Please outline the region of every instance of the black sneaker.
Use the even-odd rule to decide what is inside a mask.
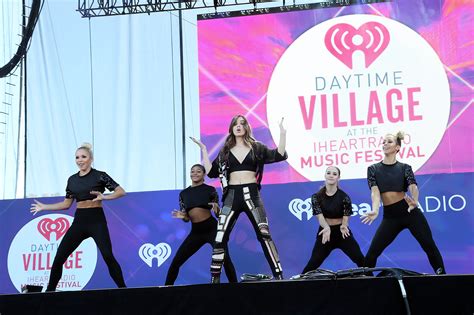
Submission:
[[[275,275],[274,280],[284,280],[283,276],[284,275],[280,274],[276,276]]]

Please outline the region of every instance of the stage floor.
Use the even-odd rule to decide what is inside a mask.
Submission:
[[[407,314],[398,281],[394,278],[363,277],[358,278],[307,280],[291,280],[212,285],[208,284],[167,287],[155,287],[80,291],[72,292],[36,293],[0,295],[0,315],[38,314],[207,314],[331,314]],[[406,290],[411,314],[474,314],[474,275],[445,275],[441,276],[409,276],[402,278]]]

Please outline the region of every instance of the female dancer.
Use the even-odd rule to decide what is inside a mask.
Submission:
[[[53,204],[44,204],[36,200],[31,206],[31,211],[34,215],[39,212],[45,210],[64,210],[69,209],[75,198],[77,202],[77,208],[72,225],[65,234],[60,244],[53,262],[49,282],[46,291],[55,291],[58,283],[62,275],[63,265],[69,256],[80,244],[85,239],[92,237],[101,252],[102,256],[108,267],[110,275],[118,287],[125,287],[122,271],[112,252],[112,246],[105,216],[102,207],[102,200],[110,200],[125,196],[125,191],[106,173],[92,168],[93,156],[92,147],[89,143],[85,143],[76,150],[75,157],[79,172],[69,177],[66,189],[66,194],[65,199],[61,202]],[[106,187],[113,194],[102,195]]]
[[[404,132],[399,132],[395,135],[387,134],[384,139],[383,144],[384,159],[380,162],[372,165],[368,168],[368,183],[371,190],[372,206],[372,211],[362,216],[362,222],[370,225],[378,216],[380,201],[382,199],[384,212],[383,219],[375,234],[365,258],[365,266],[371,268],[376,266],[377,258],[381,255],[385,248],[389,246],[401,231],[407,228],[419,243],[427,255],[430,263],[436,274],[445,274],[445,269],[442,257],[433,239],[431,231],[426,219],[417,205],[419,193],[417,185],[411,166],[397,161],[396,156],[400,149],[404,136]],[[411,198],[404,193],[410,190]]]
[[[349,219],[352,214],[352,204],[348,195],[338,187],[338,183],[340,176],[340,170],[336,167],[331,166],[326,169],[325,178],[325,185],[316,193],[312,195],[311,199],[312,203],[313,215],[317,216],[320,225],[317,238],[310,259],[302,273],[317,269],[329,255],[333,249],[339,248],[359,267],[363,267],[364,263],[364,257],[357,242],[350,232],[348,225]]]
[[[280,123],[280,141],[277,149],[270,150],[263,144],[253,139],[251,127],[245,117],[237,114],[232,120],[229,127],[229,133],[221,150],[215,160],[211,163],[205,145],[198,140],[190,138],[200,146],[203,156],[204,166],[209,177],[213,178],[220,177],[223,193],[223,201],[224,205],[220,213],[215,244],[212,257],[211,272],[211,283],[219,283],[222,266],[225,259],[225,250],[230,234],[239,215],[244,211],[253,226],[275,279],[282,279],[282,270],[277,250],[270,234],[267,217],[259,191],[262,178],[264,165],[285,160],[287,156],[285,151],[286,141],[286,131],[283,126],[283,118]]]
[[[217,231],[217,220],[213,218],[209,210],[213,210],[217,216],[219,212],[218,201],[218,196],[215,188],[204,183],[205,168],[200,164],[196,164],[192,166],[190,174],[192,182],[192,185],[180,192],[179,198],[180,210],[173,210],[172,217],[182,219],[186,222],[191,220],[192,224],[192,229],[190,233],[179,248],[170,266],[166,279],[165,285],[173,285],[178,275],[180,267],[207,242],[213,246]],[[237,278],[235,269],[229,256],[227,256],[224,266],[228,280],[233,283],[237,282]]]

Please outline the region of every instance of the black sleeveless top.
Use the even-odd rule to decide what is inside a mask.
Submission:
[[[397,161],[396,163],[392,164],[376,163],[368,167],[367,177],[369,188],[376,186],[378,187],[381,193],[392,191],[395,192],[406,192],[408,188],[411,184],[417,184],[411,166]]]
[[[216,189],[213,187],[203,183],[203,184],[196,186],[190,186],[180,192],[179,196],[179,200],[180,210],[187,212],[196,207],[207,209],[211,209],[213,207],[209,203],[213,202],[218,203],[218,197]]]
[[[77,202],[87,200],[93,200],[98,196],[90,194],[90,191],[98,191],[104,193],[106,188],[110,191],[114,191],[119,185],[106,173],[92,168],[86,175],[80,176],[79,172],[69,177],[66,189],[66,193],[65,198],[70,199],[75,199]]]
[[[229,174],[236,171],[251,171],[256,172],[257,168],[257,162],[255,158],[253,157],[253,153],[251,149],[245,157],[241,164],[236,157],[234,155],[230,149],[229,151]]]
[[[324,217],[334,219],[341,218],[344,216],[351,216],[353,212],[352,209],[352,203],[350,198],[345,192],[340,189],[339,188],[333,196],[329,196],[323,193],[322,198],[318,198],[318,193],[313,194],[311,198],[312,205],[313,215],[323,214]]]

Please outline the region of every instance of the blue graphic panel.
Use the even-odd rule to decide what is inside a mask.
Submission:
[[[108,222],[114,253],[122,268],[127,285],[131,287],[164,285],[167,270],[176,251],[190,230],[191,224],[172,218],[171,211],[178,207],[178,190],[150,192],[131,193],[122,199],[104,202],[104,208]],[[474,240],[472,236],[474,219],[471,208],[473,196],[473,173],[416,176],[421,191],[420,205],[429,223],[435,240],[443,256],[448,273],[468,274],[474,272]],[[311,182],[273,185],[264,185],[261,192],[270,222],[270,229],[280,254],[285,277],[300,273],[310,256],[318,226],[317,221],[312,217],[308,198],[321,187],[322,182]],[[27,254],[31,254],[33,249],[39,254],[39,247],[46,253],[51,248],[57,248],[53,238],[49,242],[34,226],[28,239],[22,241],[32,245],[18,249],[19,240],[11,243],[22,228],[37,217],[29,213],[30,199],[0,201],[0,293],[17,293],[12,281],[25,267]],[[252,228],[246,216],[241,214],[230,238],[230,252],[238,274],[247,273],[271,273]],[[378,260],[378,266],[399,267],[421,272],[432,273],[427,257],[411,234],[405,229]],[[370,193],[365,179],[341,181],[341,188],[352,197],[354,214],[350,220],[350,226],[365,255],[383,214],[370,226],[360,223],[360,215],[370,210]],[[176,284],[206,283],[210,280],[209,268],[211,257],[211,247],[206,245],[182,267]],[[115,287],[99,252],[94,272],[84,289]],[[333,270],[346,269],[356,267],[343,253],[336,249],[320,267]],[[52,214],[74,215],[74,208],[64,211],[46,211],[38,214],[45,217]],[[79,279],[66,279],[63,290],[72,289]],[[63,198],[40,198],[42,202],[51,203],[61,201]],[[75,263],[82,268],[94,263],[81,259]],[[46,281],[50,271],[46,267],[41,281]],[[18,261],[11,267],[6,266],[9,258]],[[33,284],[35,277],[24,278],[25,283]],[[42,268],[48,265],[44,254]],[[55,253],[51,252],[49,265]],[[8,257],[9,252],[16,257]]]

